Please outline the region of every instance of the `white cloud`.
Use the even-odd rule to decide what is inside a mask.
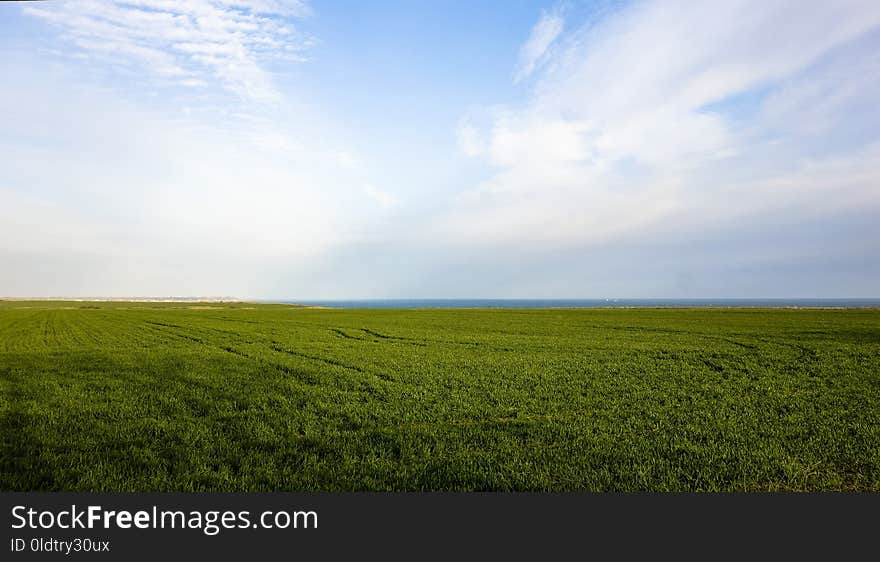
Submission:
[[[562,33],[564,26],[564,20],[559,14],[550,14],[544,13],[533,28],[528,39],[521,49],[514,81],[518,82],[530,76],[545,58],[551,46]]]
[[[714,216],[716,221],[734,221],[727,209],[741,209],[737,220],[771,206],[778,211],[796,205],[802,196],[823,208],[805,170],[820,169],[843,151],[850,155],[831,168],[842,180],[835,185],[838,210],[866,205],[866,193],[872,204],[880,206],[876,174],[864,174],[875,151],[843,149],[841,142],[858,143],[857,124],[880,119],[870,100],[878,94],[876,40],[865,34],[880,27],[880,4],[864,0],[812,5],[807,11],[800,3],[742,0],[721,5],[686,2],[646,2],[618,11],[602,21],[572,32],[564,41],[565,48],[546,54],[539,37],[557,37],[544,15],[523,50],[525,63],[545,57],[547,63],[527,104],[495,113],[492,124],[482,130],[458,128],[460,144],[466,155],[482,155],[494,172],[462,198],[457,211],[438,223],[469,246],[476,239],[497,248],[504,246],[583,247],[637,238],[670,219],[684,225],[701,216]],[[831,143],[834,132],[847,126],[852,133]],[[880,141],[875,133],[861,131],[861,142]],[[753,112],[737,118],[738,110]]]
[[[485,153],[486,149],[485,144],[485,139],[481,137],[479,129],[472,123],[466,119],[460,122],[456,132],[457,143],[459,147],[466,156],[473,157],[479,156]]]
[[[79,51],[73,54],[96,53],[120,65],[142,69],[157,78],[178,77],[188,84],[212,82],[246,100],[277,101],[280,95],[263,63],[272,59],[303,60],[302,53],[312,41],[296,33],[291,19],[308,15],[308,6],[300,2],[243,2],[228,0],[190,0],[183,2],[164,0],[67,0],[26,7],[24,12],[48,22],[62,30],[64,39]]]
[[[371,184],[366,184],[363,189],[365,194],[382,208],[390,208],[396,206],[399,202],[397,198],[389,193]]]
[[[120,97],[117,92],[68,87],[67,77],[9,61],[2,65],[4,75],[14,77],[15,88],[0,89],[0,105],[19,108],[3,115],[0,135],[0,251],[0,294],[17,296],[203,294],[254,297],[274,293],[278,279],[290,270],[303,271],[376,219],[397,200],[378,188],[365,194],[360,187],[371,180],[361,169],[339,166],[338,154],[353,153],[323,121],[308,125],[274,105],[270,115],[215,120],[212,113],[182,119],[161,108],[148,108]]]

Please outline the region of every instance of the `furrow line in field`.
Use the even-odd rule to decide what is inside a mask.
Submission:
[[[28,351],[32,348],[27,344],[33,340],[32,336],[37,324],[38,312],[31,312],[18,318],[14,318],[4,327],[3,342],[6,351]]]
[[[329,331],[337,336],[345,339],[359,341],[369,343],[392,343],[408,345],[419,347],[426,347],[429,345],[423,341],[419,341],[413,338],[408,338],[384,335],[361,327],[360,331],[374,337],[371,338],[354,336],[338,328],[330,328]]]
[[[54,323],[55,312],[47,312],[44,314],[43,329],[43,335],[42,339],[43,343],[46,348],[50,347],[50,343],[57,341]]]
[[[424,338],[417,338],[387,335],[367,328],[361,328],[359,330],[380,340],[358,337],[348,334],[342,330],[337,328],[331,328],[330,331],[343,338],[372,343],[383,343],[379,340],[391,343],[398,343],[420,347],[429,347],[433,344],[443,344],[476,347],[484,347],[487,349],[495,351],[513,351],[513,349],[506,347],[498,347],[487,342],[465,341],[447,340]]]
[[[255,363],[265,364],[288,375],[293,375],[295,374],[288,366],[264,360],[262,358],[253,356],[243,351],[234,348],[228,345],[216,345],[199,338],[169,331],[175,336],[199,343],[207,347],[229,353]],[[303,377],[296,377],[301,381]],[[314,384],[314,383],[308,380],[309,384]]]
[[[818,360],[818,354],[815,350],[797,343],[792,343],[780,340],[770,340],[757,337],[753,337],[756,341],[760,341],[767,344],[790,348],[799,352],[800,354],[799,361],[807,361],[814,362]]]
[[[319,383],[310,376],[305,376],[302,371],[295,370],[286,365],[266,360],[262,358],[253,356],[230,346],[221,346],[217,348],[229,353],[259,364],[264,364],[288,376],[292,376],[302,383],[314,386]]]
[[[155,338],[155,333],[152,327],[134,322],[121,322],[114,313],[101,311],[90,317],[90,325],[84,328],[99,347],[122,347],[126,346],[137,347],[148,347],[151,339]]]
[[[252,320],[240,319],[225,317],[207,316],[202,317],[206,319],[211,319],[229,322],[241,323],[254,324],[263,324],[263,322]]]
[[[108,340],[115,344],[119,339],[122,334],[130,333],[134,329],[134,326],[118,322],[112,322],[102,311],[90,317],[90,326],[80,326],[81,331],[85,332],[89,340],[96,346],[103,346],[108,344]]]
[[[387,335],[365,328],[361,328],[361,331],[365,333],[384,340],[389,340],[419,347],[427,347],[429,344],[424,340],[420,340],[413,338]]]
[[[321,362],[331,365],[353,370],[363,374],[367,374],[365,370],[360,367],[347,364],[333,359],[312,355],[281,347],[278,342],[273,342],[270,347],[274,351]]]
[[[255,363],[266,365],[288,376],[293,376],[302,383],[313,385],[317,384],[317,382],[303,373],[295,370],[286,365],[269,361],[259,357],[254,356],[228,345],[216,344],[211,343],[205,340],[184,334],[180,334],[173,330],[162,330],[162,327],[178,327],[178,326],[165,323],[150,321],[145,322],[157,326],[160,331],[181,338],[198,343],[206,347],[231,354]]]
[[[184,339],[205,345],[209,345],[207,342],[200,338],[186,334],[181,333],[171,330],[164,330],[164,332],[175,336]],[[152,321],[147,320],[145,323],[157,326],[172,327],[184,329],[183,327],[175,325]]]
[[[339,337],[352,340],[370,342],[375,341],[370,339],[359,337],[353,336],[347,333],[340,329],[336,328],[330,328],[329,331],[335,334]]]
[[[183,326],[175,324],[147,320],[146,322],[154,325],[180,329],[189,332],[195,331],[210,332],[221,334],[224,336],[232,336],[236,341],[246,343],[255,343],[251,340],[245,339],[241,330],[227,330],[211,326],[195,325]]]
[[[662,328],[649,328],[645,327],[600,325],[581,324],[581,326],[600,330],[612,330],[625,331],[635,333],[643,333],[645,332],[689,336],[726,342],[744,348],[754,350],[758,349],[757,346],[739,341],[735,339],[723,336],[719,336],[684,330],[677,330]]]
[[[412,338],[408,338],[404,337],[387,335],[365,328],[360,328],[360,332],[361,331],[369,335],[383,339],[389,340],[393,340],[412,341]]]

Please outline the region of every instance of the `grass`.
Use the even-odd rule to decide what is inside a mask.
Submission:
[[[255,304],[24,302],[0,301],[0,490],[92,491],[591,490],[880,490],[880,310],[658,309],[542,310],[329,310]]]

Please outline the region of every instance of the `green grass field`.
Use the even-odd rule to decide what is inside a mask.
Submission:
[[[1,490],[136,491],[545,490],[880,490],[880,310],[633,309],[551,310],[332,310],[256,304],[174,304],[0,301],[0,486]]]

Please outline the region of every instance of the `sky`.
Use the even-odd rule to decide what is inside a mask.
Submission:
[[[802,1],[731,0],[723,2],[649,1],[372,2],[303,0],[57,0],[0,4],[0,296],[227,296],[272,299],[445,298],[879,297],[880,285],[880,5],[876,0]]]

